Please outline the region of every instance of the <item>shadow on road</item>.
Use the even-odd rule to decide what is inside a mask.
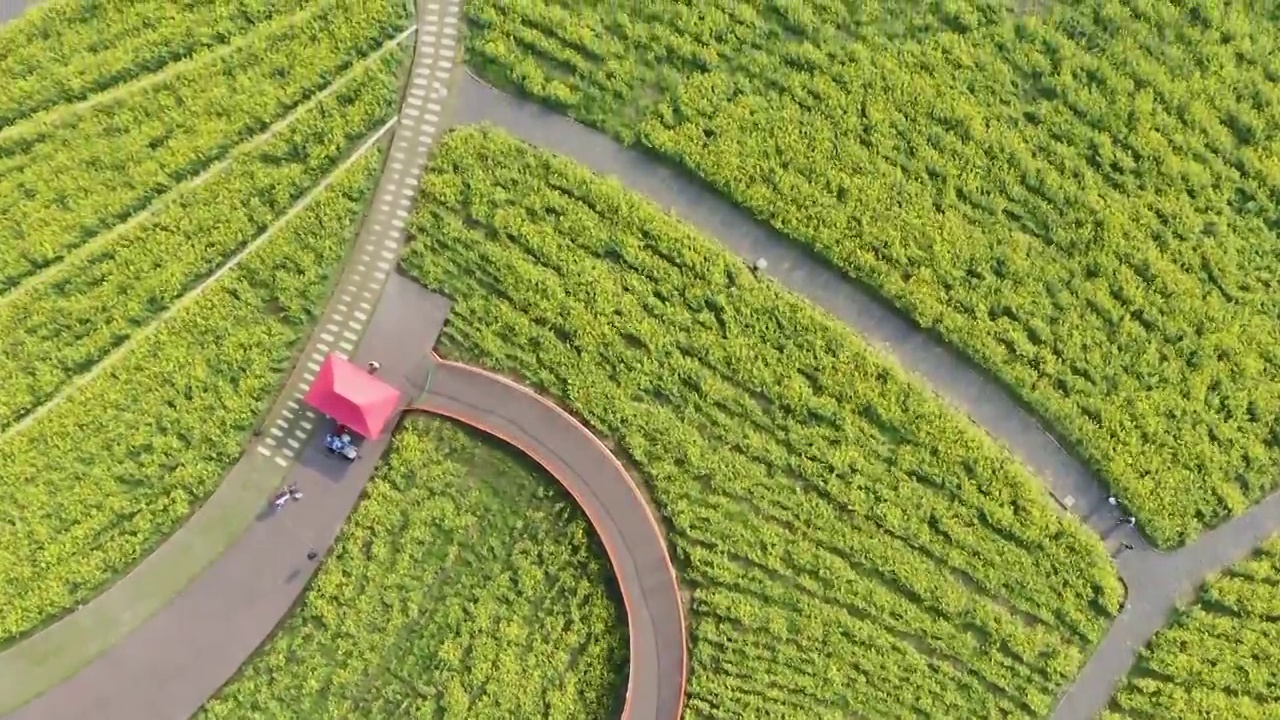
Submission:
[[[325,450],[321,441],[317,440],[310,443],[301,455],[299,461],[300,466],[308,470],[316,476],[335,484],[340,483],[349,476],[362,476],[366,473],[358,471],[352,469],[364,462],[376,462],[376,458],[366,458],[363,453],[354,461],[350,461],[332,454]],[[354,443],[358,449],[363,450],[364,441],[360,438],[355,438]]]

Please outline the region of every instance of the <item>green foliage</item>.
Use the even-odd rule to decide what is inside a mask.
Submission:
[[[398,88],[395,76],[401,57],[392,53],[358,71],[347,84],[312,107],[259,148],[234,158],[227,170],[176,198],[172,203],[87,254],[49,269],[30,290],[0,302],[0,389],[0,428],[12,423],[56,394],[66,381],[95,364],[264,231],[342,158],[343,154],[385,122],[395,112]]]
[[[0,78],[0,127],[60,103],[79,101],[98,91],[159,70],[172,63],[241,37],[253,27],[287,15],[315,0],[225,0],[214,4],[200,0],[97,0],[93,2],[50,0],[28,10],[20,19],[0,26]]]
[[[153,321],[273,225],[395,111],[403,54],[391,51],[351,70],[335,93],[300,107],[403,27],[404,5],[313,1],[299,11],[297,3],[172,4],[173,23],[201,25],[197,35],[222,38],[255,19],[273,21],[235,38],[235,46],[160,80],[129,89],[87,110],[36,119],[0,133],[0,243],[5,247],[0,298],[0,429],[7,430],[0,479],[0,645],[7,644],[80,604],[138,561],[206,498],[241,453],[245,439],[274,395],[346,249],[380,166],[375,152],[358,159],[334,183],[157,328]],[[150,43],[168,42],[113,0],[71,8],[56,2],[0,31],[0,68],[23,68],[27,51],[7,43],[13,37],[85,38],[100,30],[101,42],[84,40],[85,53],[102,53],[100,76],[92,63],[68,62],[84,72],[63,72],[55,65],[30,66],[46,77],[50,97],[102,90],[110,73],[149,71],[148,61],[130,70],[112,48],[144,51],[113,23],[146,28]],[[177,192],[132,225],[108,234],[121,220],[295,109],[300,111],[260,145],[233,152],[226,169]],[[124,354],[22,427],[14,424],[122,347]],[[168,63],[188,51],[152,49]],[[136,330],[150,325],[156,332],[135,339]]]
[[[358,161],[276,234],[112,366],[6,442],[0,463],[4,500],[0,516],[0,643],[16,636],[85,599],[112,576],[136,562],[202,502],[241,453],[244,439],[278,389],[280,377],[334,269],[339,265],[380,165],[376,153]],[[228,195],[222,209],[247,201],[246,195]]]
[[[447,352],[520,377],[559,400],[624,451],[639,469],[669,525],[693,600],[690,717],[1034,717],[1046,715],[1060,687],[1072,678],[1116,611],[1123,591],[1097,538],[1051,509],[1041,489],[1007,454],[873,354],[838,322],[752,273],[713,243],[625,191],[568,161],[535,151],[493,130],[455,130],[437,147],[411,227],[414,239],[404,262],[411,272],[456,300],[442,343]]]
[[[1131,718],[1230,718],[1237,720],[1275,718],[1280,712],[1280,537],[1270,539],[1253,556],[1208,581],[1198,602],[1181,613],[1173,625],[1158,632],[1141,654],[1129,680],[1118,691],[1104,717],[1108,720]]]
[[[336,76],[400,31],[395,1],[383,3],[342,3],[343,12],[320,1],[287,22],[266,28],[230,52],[193,65],[153,85],[113,99],[69,119],[60,117],[0,134],[0,242],[7,250],[0,260],[0,289],[8,289],[129,217],[184,180],[192,178],[332,82]]]
[[[1181,544],[1275,488],[1280,417],[1280,248],[1275,237],[1280,213],[1280,25],[1270,4],[1151,0],[1057,2],[1046,16],[1016,16],[997,0],[843,3],[793,0],[623,3],[574,0],[468,1],[470,59],[486,72],[603,129],[681,163],[769,223],[881,292],[925,325],[991,368],[1066,436],[1136,512],[1144,530],[1163,546]]]
[[[198,715],[201,720],[259,717],[323,720],[429,717],[506,720],[513,718],[607,718],[625,672],[625,620],[605,589],[615,585],[583,515],[546,475],[513,459],[514,452],[487,445],[440,420],[407,419],[300,606],[259,654]]]

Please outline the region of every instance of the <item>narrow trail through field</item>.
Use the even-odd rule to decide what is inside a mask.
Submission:
[[[174,75],[224,56],[260,39],[264,36],[307,19],[318,12],[319,6],[311,5],[298,12],[274,20],[256,27],[251,31],[231,38],[229,42],[204,48],[189,57],[168,64],[154,71],[99,90],[82,99],[51,106],[15,121],[0,129],[0,140],[32,129],[37,126],[57,124],[106,102],[138,92],[170,78]]]
[[[411,27],[387,42],[375,52],[359,60],[329,85],[309,97],[255,136],[230,149],[225,155],[195,176],[176,185],[152,201],[147,206],[124,221],[75,248],[53,263],[24,278],[15,286],[0,296],[0,307],[59,277],[63,268],[98,251],[124,232],[128,231],[167,207],[184,193],[197,188],[227,169],[235,160],[260,148],[318,104],[342,88],[362,70],[396,48],[416,30]]]
[[[1053,716],[1056,720],[1086,720],[1102,710],[1150,637],[1166,624],[1178,601],[1190,596],[1206,576],[1243,557],[1268,536],[1280,530],[1280,492],[1177,552],[1165,553],[1153,549],[1139,533],[1124,525],[1121,513],[1107,503],[1108,491],[1086,466],[1063,448],[1024,406],[994,378],[932,334],[919,327],[869,289],[853,281],[675,166],[639,149],[628,148],[609,137],[530,101],[496,89],[468,74],[459,90],[453,124],[491,123],[533,145],[572,158],[643,195],[721,243],[749,264],[764,258],[768,276],[831,313],[987,431],[1038,476],[1056,502],[1098,533],[1110,550],[1129,591],[1126,606],[1074,684],[1066,691]]]
[[[51,398],[25,415],[0,433],[0,442],[12,436],[61,403],[81,386],[96,377],[126,354],[176,313],[189,304],[220,278],[235,267],[246,257],[271,237],[292,218],[308,206],[342,172],[376,144],[396,124],[394,118],[364,141],[360,147],[296,201],[264,231],[156,317],[137,331],[86,372],[71,379]]]

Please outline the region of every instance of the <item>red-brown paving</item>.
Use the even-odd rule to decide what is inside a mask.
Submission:
[[[682,713],[687,669],[686,632],[676,576],[661,529],[628,473],[597,437],[567,413],[522,385],[471,366],[439,360],[434,368],[425,396],[413,409],[448,417],[501,439],[534,459],[566,488],[586,514],[604,546],[621,588],[628,620],[630,659],[627,694],[623,712],[623,720],[677,720]]]

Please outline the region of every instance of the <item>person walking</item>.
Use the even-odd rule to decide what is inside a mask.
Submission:
[[[303,496],[296,484],[290,484],[287,488],[287,492],[290,499],[297,501],[301,500]]]
[[[367,364],[367,370],[369,374],[376,374],[380,368],[380,364],[376,361],[369,361]]]

